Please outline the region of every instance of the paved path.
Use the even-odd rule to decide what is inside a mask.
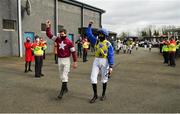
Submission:
[[[53,60],[54,56],[48,55],[45,61],[44,61],[43,72],[46,75],[40,79],[35,79],[33,71],[27,74],[23,73],[24,69],[24,62],[22,59],[15,57],[4,58],[0,58],[0,112],[78,112],[86,112],[132,112],[167,112],[165,113],[172,112],[180,112],[180,60],[177,60],[177,67],[175,68],[168,67],[167,65],[162,64],[162,56],[159,54],[157,49],[154,49],[150,52],[141,49],[137,51],[134,51],[132,55],[125,54],[115,55],[116,68],[114,69],[113,76],[110,80],[108,85],[107,92],[107,97],[106,101],[98,101],[94,104],[90,104],[89,100],[92,96],[92,91],[90,81],[90,74],[92,65],[93,57],[90,57],[88,62],[84,63],[80,60],[78,64],[79,66],[77,70],[72,70],[70,74],[69,91],[63,99],[62,101],[56,100],[61,85],[60,85],[58,73],[58,69],[57,65],[55,65]],[[101,83],[98,83],[98,94],[101,95],[102,90]]]

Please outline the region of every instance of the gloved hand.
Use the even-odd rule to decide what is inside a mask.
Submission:
[[[94,23],[92,22],[94,21],[90,20],[89,25],[90,26]]]
[[[47,28],[51,27],[51,23],[48,19],[46,22],[46,28]]]

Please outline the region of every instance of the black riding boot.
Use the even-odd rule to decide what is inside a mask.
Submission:
[[[105,95],[107,84],[108,83],[103,83],[103,90],[102,95],[100,99],[101,101],[105,100],[106,96]]]
[[[65,92],[66,93],[68,91],[67,86],[67,82],[62,82],[62,85],[61,90],[58,96],[59,99],[63,99],[62,98]]]
[[[98,97],[97,92],[97,84],[92,84],[94,95],[92,99],[91,98],[90,103],[94,103]]]
[[[28,62],[26,62],[25,65],[25,71],[23,72],[27,73],[28,71],[27,70],[27,66]]]
[[[132,53],[131,49],[130,51],[130,55]]]

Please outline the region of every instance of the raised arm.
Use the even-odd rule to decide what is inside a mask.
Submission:
[[[46,22],[46,34],[48,38],[54,40],[54,42],[57,38],[55,35],[54,37],[51,31],[51,24],[49,20],[47,21]]]
[[[93,45],[95,45],[96,41],[97,40],[95,36],[93,35],[91,25],[92,27],[93,22],[90,22],[86,31],[87,38],[88,38]]]

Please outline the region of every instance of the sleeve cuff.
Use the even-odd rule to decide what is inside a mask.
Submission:
[[[109,68],[113,68],[113,65],[109,65]]]

